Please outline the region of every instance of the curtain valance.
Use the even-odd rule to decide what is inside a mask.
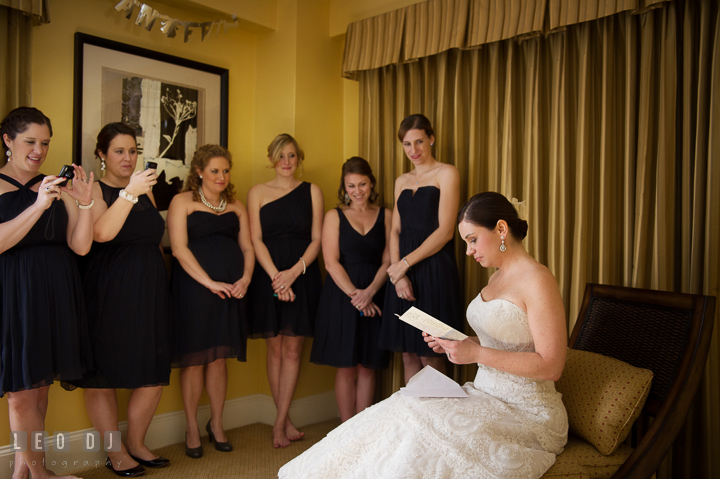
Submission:
[[[0,0],[0,6],[4,6],[16,10],[23,12],[25,14],[32,16],[35,24],[45,23],[49,23],[49,18],[47,0]]]
[[[565,26],[594,20],[616,14],[625,11],[633,11],[633,13],[641,13],[653,8],[661,6],[661,4],[671,0],[587,0],[578,2],[577,0],[549,0],[548,10],[550,30],[554,30]]]
[[[569,25],[590,21],[625,11],[639,13],[671,0],[433,0],[429,0],[350,24],[347,31],[343,67],[343,76],[354,79],[356,72],[382,67],[387,65],[404,63],[440,53],[453,48],[468,49],[511,38],[524,38],[550,33]]]

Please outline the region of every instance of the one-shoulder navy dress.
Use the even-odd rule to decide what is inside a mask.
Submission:
[[[108,242],[94,244],[88,256],[83,278],[94,355],[97,366],[97,372],[79,385],[84,388],[136,388],[169,384],[170,366],[170,328],[171,310],[167,272],[159,246],[165,229],[164,220],[147,195],[141,195],[138,202],[133,206],[118,234]],[[100,185],[104,199],[109,209],[115,201],[127,201],[118,197],[121,189],[107,185],[101,181]]]
[[[92,370],[93,364],[81,283],[75,258],[66,241],[68,217],[63,201],[56,201],[46,210],[20,242],[0,255],[0,310],[2,322],[0,374],[1,396],[8,392],[15,392],[51,385],[54,380],[66,381],[79,380]],[[35,203],[38,195],[29,189],[43,179],[44,175],[37,176],[24,185],[1,173],[0,178],[19,189],[0,195],[0,224],[12,220]]]
[[[381,316],[363,317],[351,303],[351,299],[337,285],[328,274],[323,287],[315,327],[315,333],[310,360],[314,363],[328,365],[340,368],[354,367],[358,365],[371,369],[381,369],[387,367],[389,358],[388,352],[378,347],[381,323]],[[380,208],[375,224],[366,234],[362,235],[352,227],[342,210],[337,208],[339,219],[339,234],[340,262],[355,287],[362,289],[368,287],[373,281],[382,262],[382,258],[385,247],[385,208]],[[385,293],[384,285],[373,298],[373,302],[382,310]]]
[[[421,331],[399,320],[394,314],[404,314],[412,305],[462,332],[463,321],[462,300],[458,271],[451,240],[437,253],[411,266],[406,274],[412,285],[414,295],[417,301],[412,302],[399,298],[394,285],[388,279],[383,314],[380,347],[391,351],[415,353],[420,356],[440,356],[429,348],[423,339]],[[399,239],[400,258],[404,257],[419,247],[439,226],[438,213],[441,190],[434,186],[424,186],[418,188],[415,193],[410,189],[403,190],[398,197],[397,205],[401,220],[401,231]]]
[[[260,265],[256,265],[248,294],[249,335],[253,338],[267,338],[279,335],[312,337],[314,330],[314,323],[322,284],[317,260],[306,266],[306,274],[298,276],[291,288],[296,296],[295,302],[285,302],[273,297],[272,280]],[[264,243],[278,271],[282,271],[288,269],[296,264],[311,242],[313,213],[312,205],[311,184],[304,182],[289,193],[276,200],[266,204],[260,210],[260,219]]]
[[[185,367],[207,364],[222,358],[236,358],[240,361],[246,360],[246,300],[231,297],[223,299],[195,280],[183,268],[176,259],[173,264],[172,290],[174,317],[174,348],[172,362],[172,367]],[[239,217],[233,212],[217,215],[208,211],[196,211],[187,216],[188,247],[202,268],[212,280],[233,284],[244,275],[244,258],[238,242],[240,228]]]

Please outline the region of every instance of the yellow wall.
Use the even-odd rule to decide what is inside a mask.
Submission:
[[[266,168],[266,147],[276,134],[286,132],[294,134],[306,153],[303,180],[319,184],[325,196],[326,209],[334,206],[340,167],[345,158],[357,153],[357,85],[340,77],[344,38],[330,37],[329,0],[276,0],[277,29],[269,31],[265,26],[234,29],[201,43],[197,40],[184,44],[180,37],[168,39],[155,27],[150,33],[114,10],[115,0],[50,0],[51,23],[34,29],[33,60],[33,104],[53,120],[54,134],[49,155],[42,171],[53,173],[72,159],[73,65],[74,32],[81,32],[226,68],[229,72],[229,148],[234,154],[233,181],[242,200],[252,184],[270,180],[274,172]],[[228,398],[270,393],[265,373],[265,346],[263,340],[248,341],[248,363],[230,360]],[[85,411],[82,390],[66,392],[57,384],[51,387],[46,431],[72,431],[92,427]],[[311,341],[307,341],[296,398],[333,390],[335,369],[308,363]],[[220,19],[213,10],[187,7],[204,7],[189,0],[179,1],[179,9],[159,2],[152,6],[164,13],[181,20],[208,21]],[[182,409],[177,370],[174,370],[157,412],[163,413]],[[7,414],[0,416],[0,444],[8,444],[10,440]],[[128,394],[120,392],[120,420],[124,420]],[[218,0],[201,0],[206,5]]]

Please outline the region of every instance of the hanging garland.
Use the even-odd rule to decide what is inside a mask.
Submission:
[[[130,19],[136,6],[139,7],[138,13],[134,23],[140,27],[144,21],[144,27],[147,31],[151,31],[154,26],[155,22],[159,20],[161,25],[160,30],[164,34],[169,38],[174,38],[180,28],[183,30],[183,40],[186,44],[193,32],[200,30],[202,42],[209,34],[214,33],[214,37],[218,37],[221,27],[227,32],[227,28],[238,28],[239,24],[236,16],[232,15],[233,21],[231,22],[224,20],[209,22],[188,22],[179,20],[163,14],[146,4],[141,3],[139,0],[123,0],[114,7],[119,12],[126,11],[125,18]]]

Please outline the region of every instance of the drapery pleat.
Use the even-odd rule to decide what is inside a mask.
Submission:
[[[32,16],[35,23],[37,26],[41,23],[49,23],[49,16],[47,0],[0,0],[0,6],[15,10],[23,13]]]
[[[472,0],[469,14],[467,47],[474,47],[527,34],[542,32],[547,0],[531,0],[509,1],[487,0]]]
[[[400,62],[401,58],[402,39],[405,15],[405,10],[401,9],[349,24],[347,32],[343,63],[343,75],[348,78],[356,79],[352,72],[372,69]]]
[[[436,54],[452,48],[465,48],[465,34],[467,27],[469,0],[431,0],[409,6],[404,9],[405,15],[405,51],[404,60],[406,61]]]
[[[512,38],[523,39],[563,29],[567,26],[590,21],[628,11],[638,14],[660,6],[668,0],[433,0],[429,0],[350,24],[346,34],[346,45],[343,66],[343,74],[346,78],[359,79],[356,72],[394,64],[405,63],[453,49],[470,49]]]
[[[10,110],[19,106],[31,104],[31,96],[32,74],[31,70],[32,36],[33,21],[31,17],[17,10],[8,8],[0,5],[0,23],[4,28],[0,30],[0,115],[5,116]]]
[[[568,315],[568,331],[574,326],[586,282],[593,282],[718,296],[720,279],[720,19],[717,1],[670,2],[640,14],[636,8],[588,22],[570,25],[555,34],[518,41],[513,39],[491,43],[480,49],[453,49],[412,62],[360,72],[360,155],[368,159],[375,170],[384,205],[391,208],[393,183],[398,175],[412,169],[396,137],[397,126],[407,114],[421,112],[430,118],[436,131],[435,158],[456,165],[461,174],[461,201],[478,192],[492,190],[527,201],[530,232],[524,243],[531,254],[551,269],[558,281]],[[686,427],[658,474],[658,478],[720,477],[720,421],[720,328],[716,322],[704,380]],[[491,273],[468,260],[458,239],[456,249],[466,301],[477,295]],[[396,387],[402,383],[402,361],[395,361],[395,375],[390,382]],[[472,378],[474,368],[462,367],[455,378],[464,381]]]

